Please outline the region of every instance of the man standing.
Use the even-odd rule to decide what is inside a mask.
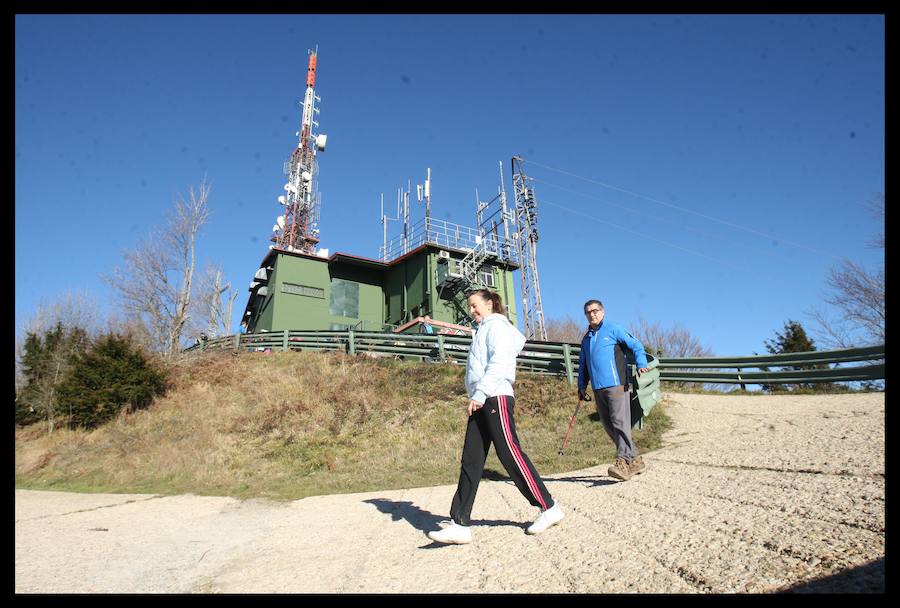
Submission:
[[[592,299],[584,304],[584,311],[589,323],[589,328],[582,340],[579,362],[578,395],[580,400],[587,400],[587,385],[590,380],[596,401],[596,408],[605,429],[616,447],[616,460],[608,470],[610,476],[623,481],[630,479],[632,475],[641,473],[646,468],[633,442],[631,431],[632,426],[630,398],[627,382],[626,358],[623,345],[632,351],[640,374],[649,370],[643,345],[624,329],[604,318],[604,307],[600,301]]]

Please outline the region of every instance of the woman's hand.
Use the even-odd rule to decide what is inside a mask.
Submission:
[[[470,416],[484,405],[473,400],[470,400],[468,405],[467,412],[468,416]]]

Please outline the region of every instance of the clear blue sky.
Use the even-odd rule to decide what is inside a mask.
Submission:
[[[382,237],[378,196],[394,202],[398,186],[422,181],[431,166],[433,215],[469,226],[475,223],[474,193],[497,192],[498,161],[504,161],[506,188],[511,191],[509,159],[521,154],[535,183],[541,239],[537,253],[546,318],[581,317],[581,304],[591,296],[604,300],[608,318],[626,325],[643,318],[686,327],[719,356],[758,353],[788,318],[811,324],[806,311],[822,302],[828,269],[845,256],[875,269],[884,255],[866,244],[882,228],[863,205],[884,189],[884,17],[879,15],[279,15],[189,16],[17,15],[15,35],[15,313],[17,330],[36,308],[68,291],[89,292],[109,312],[113,293],[97,277],[120,263],[121,252],[162,222],[177,195],[206,175],[212,186],[212,217],[200,239],[201,262],[220,262],[230,280],[245,290],[266,252],[284,181],[281,166],[295,147],[309,46],[319,48],[320,132],[328,135],[328,148],[320,155],[321,245],[329,250],[376,258]],[[244,291],[235,306],[235,327],[247,300]]]

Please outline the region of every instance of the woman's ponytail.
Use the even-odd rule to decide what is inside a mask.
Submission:
[[[490,301],[492,304],[492,312],[505,315],[505,309],[499,294],[493,292],[488,289],[479,289],[473,290],[467,293],[467,298],[473,295],[477,295],[484,301]]]
[[[499,294],[489,291],[490,296],[493,306],[493,312],[501,314],[505,314],[505,310],[500,297]]]

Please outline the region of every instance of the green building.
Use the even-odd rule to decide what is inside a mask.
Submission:
[[[381,261],[340,253],[324,256],[272,248],[264,259],[249,288],[250,294],[241,322],[247,333],[291,329],[304,330],[357,329],[365,331],[390,331],[418,317],[428,316],[437,321],[470,326],[464,294],[470,289],[486,287],[500,294],[512,323],[517,323],[513,273],[519,267],[518,252],[506,239],[495,234],[483,235],[472,229],[431,218],[412,228],[410,238],[398,238],[385,245]]]

